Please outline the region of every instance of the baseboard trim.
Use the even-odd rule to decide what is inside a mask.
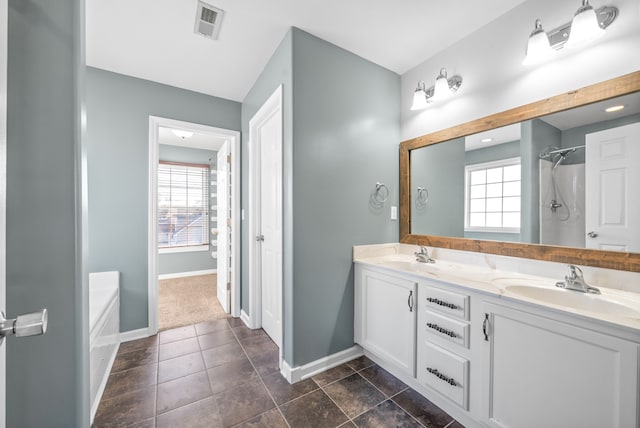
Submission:
[[[151,336],[148,328],[143,328],[141,329],[128,331],[120,333],[120,343],[145,338]]]
[[[93,424],[95,416],[97,412],[100,402],[108,381],[110,373],[117,355],[118,347],[114,347],[114,349],[110,357],[103,377],[101,380],[100,385],[97,392],[93,402],[91,406],[90,424]]]
[[[250,328],[251,324],[251,320],[249,315],[243,310],[241,310],[240,318],[247,327]]]
[[[288,363],[283,360],[281,364],[281,374],[292,384],[311,377],[326,370],[337,366],[358,357],[364,355],[363,349],[359,345],[355,345],[352,347],[347,349],[319,359],[301,366],[291,368]]]
[[[204,270],[184,272],[165,274],[158,275],[158,279],[160,280],[180,278],[184,277],[197,276],[211,274],[216,274],[218,269],[207,269],[209,270]]]

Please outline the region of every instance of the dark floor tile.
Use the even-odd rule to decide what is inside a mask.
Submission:
[[[464,426],[457,421],[453,420],[451,424],[446,427],[447,428],[465,428]]]
[[[266,376],[272,373],[280,371],[279,364],[279,350],[275,349],[277,350],[269,351],[264,353],[253,355],[249,357],[255,367],[257,371],[260,376]]]
[[[254,337],[266,337],[268,336],[263,329],[251,329],[243,325],[241,326],[235,327],[232,329],[234,333],[239,340],[243,340]]]
[[[322,390],[317,390],[281,406],[280,408],[287,421],[292,428],[304,427],[305,428],[326,428],[337,427],[345,422],[349,419]]]
[[[347,422],[339,426],[338,428],[357,428],[355,424],[350,421]]]
[[[204,371],[187,376],[157,385],[157,413],[162,413],[208,397],[212,395],[207,374]]]
[[[234,427],[239,428],[289,428],[289,427],[283,418],[280,412],[277,408],[275,408],[263,413],[248,421],[234,426]]]
[[[202,350],[208,349],[230,343],[238,342],[230,329],[226,330],[217,331],[204,335],[198,336],[199,345]]]
[[[158,345],[158,335],[152,336],[140,339],[124,342],[121,343],[118,350],[118,354],[125,353],[141,349],[157,347]]]
[[[158,383],[162,383],[205,370],[205,366],[200,351],[194,353],[159,362],[158,368]]]
[[[266,334],[262,336],[253,337],[245,339],[240,342],[249,357],[271,351],[278,350],[276,345]]]
[[[421,425],[407,413],[391,400],[387,400],[379,405],[354,419],[353,422],[360,428],[386,428],[390,427],[399,428],[421,428]]]
[[[276,406],[260,380],[256,379],[255,380],[217,394],[215,397],[221,417],[223,427],[229,427],[237,424],[241,422],[247,421]]]
[[[159,333],[159,343],[163,344],[176,341],[185,339],[191,337],[195,337],[196,335],[195,329],[193,325],[181,327],[169,330],[163,331]]]
[[[357,358],[346,363],[346,364],[354,370],[359,371],[366,368],[374,365],[375,363],[367,357],[363,355],[363,356]]]
[[[401,407],[424,425],[430,428],[443,428],[453,420],[451,416],[414,390],[410,388],[393,397],[393,400]]]
[[[371,384],[357,373],[324,387],[326,393],[344,412],[349,418],[353,418],[362,413],[374,407],[384,401],[386,397]]]
[[[368,380],[386,395],[390,397],[402,391],[407,388],[407,385],[385,370],[376,364],[359,372],[359,373]]]
[[[155,418],[152,418],[132,424],[131,425],[127,424],[127,428],[155,428],[156,424],[155,423]]]
[[[156,428],[218,428],[222,426],[217,406],[213,397],[208,398],[183,406],[171,411],[162,414],[157,417]]]
[[[100,404],[95,417],[93,428],[106,427],[125,426],[146,420],[154,417],[156,394],[156,390],[155,385],[147,388],[122,394],[110,399],[101,400]]]
[[[210,381],[211,388],[214,394],[221,392],[245,383],[248,381],[253,380],[257,378],[257,374],[249,360],[246,357],[242,360],[229,362],[212,368],[207,371]]]
[[[197,335],[202,335],[221,330],[227,330],[230,328],[229,324],[226,319],[216,319],[218,320],[213,320],[200,323],[195,325]]]
[[[274,373],[268,376],[263,377],[263,381],[274,399],[278,405],[288,402],[310,392],[319,388],[317,384],[311,379],[306,379],[291,385],[280,373]]]
[[[230,327],[232,328],[237,327],[243,325],[245,325],[243,321],[239,318],[227,318],[226,320]]]
[[[157,364],[155,363],[134,368],[129,370],[117,372],[110,375],[101,399],[109,399],[121,394],[145,388],[157,384]]]
[[[314,381],[319,384],[317,385],[323,386],[346,377],[354,373],[354,370],[346,364],[343,364],[336,367],[327,370],[321,373],[313,376]]]
[[[159,348],[159,361],[163,361],[180,356],[201,351],[198,343],[197,338],[193,337],[185,339],[160,345]]]
[[[234,361],[243,360],[247,358],[246,355],[241,347],[237,342],[233,342],[213,348],[202,351],[202,355],[207,368],[211,368],[223,364]]]
[[[157,363],[158,355],[158,347],[153,347],[151,348],[142,348],[117,355],[112,368],[112,373],[127,370],[144,365]]]

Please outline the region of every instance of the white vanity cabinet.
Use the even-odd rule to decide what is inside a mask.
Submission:
[[[519,310],[518,306],[485,302],[483,306],[486,319],[484,326],[487,335],[483,362],[485,423],[492,427],[507,428],[572,427],[591,428],[617,428],[638,427],[638,344],[611,335],[559,321],[558,317],[547,317],[545,311],[536,311],[539,315]]]
[[[417,379],[420,383],[437,391],[465,410],[469,410],[470,326],[469,318],[470,310],[470,295],[463,292],[450,291],[443,288],[441,284],[426,280],[418,283],[418,296],[417,369]]]
[[[364,348],[386,361],[392,364],[399,370],[411,376],[415,376],[416,292],[417,282],[401,275],[391,275],[356,264],[355,271],[355,341]]]

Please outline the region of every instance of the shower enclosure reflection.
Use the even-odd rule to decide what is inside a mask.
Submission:
[[[640,153],[636,155],[626,149],[602,141],[592,147],[587,143],[589,136],[635,123],[640,127],[640,94],[636,93],[488,131],[411,150],[411,233],[416,234],[579,247],[639,251],[617,241],[605,239],[609,232],[602,234],[599,228],[609,223],[612,230],[624,223],[640,229],[640,213],[633,215],[634,206],[640,204],[640,193],[632,187],[640,181]],[[631,164],[624,167],[624,174],[610,172],[622,170],[620,166],[589,166],[611,149],[610,155],[631,159]],[[603,110],[614,105],[623,105],[624,109],[608,113]],[[640,146],[640,137],[632,137],[634,146]],[[426,191],[429,195],[426,203],[423,197]]]

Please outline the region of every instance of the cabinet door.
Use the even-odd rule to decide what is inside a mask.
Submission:
[[[360,268],[356,282],[356,340],[361,346],[410,375],[415,377],[415,319],[416,285],[413,281],[376,272],[365,268]]]
[[[487,317],[486,326],[489,339],[485,350],[484,369],[485,382],[484,389],[487,421],[491,427],[527,428],[552,427],[610,428],[637,427],[638,377],[638,345],[627,341],[539,316],[526,313],[502,306],[486,303],[485,310]]]

